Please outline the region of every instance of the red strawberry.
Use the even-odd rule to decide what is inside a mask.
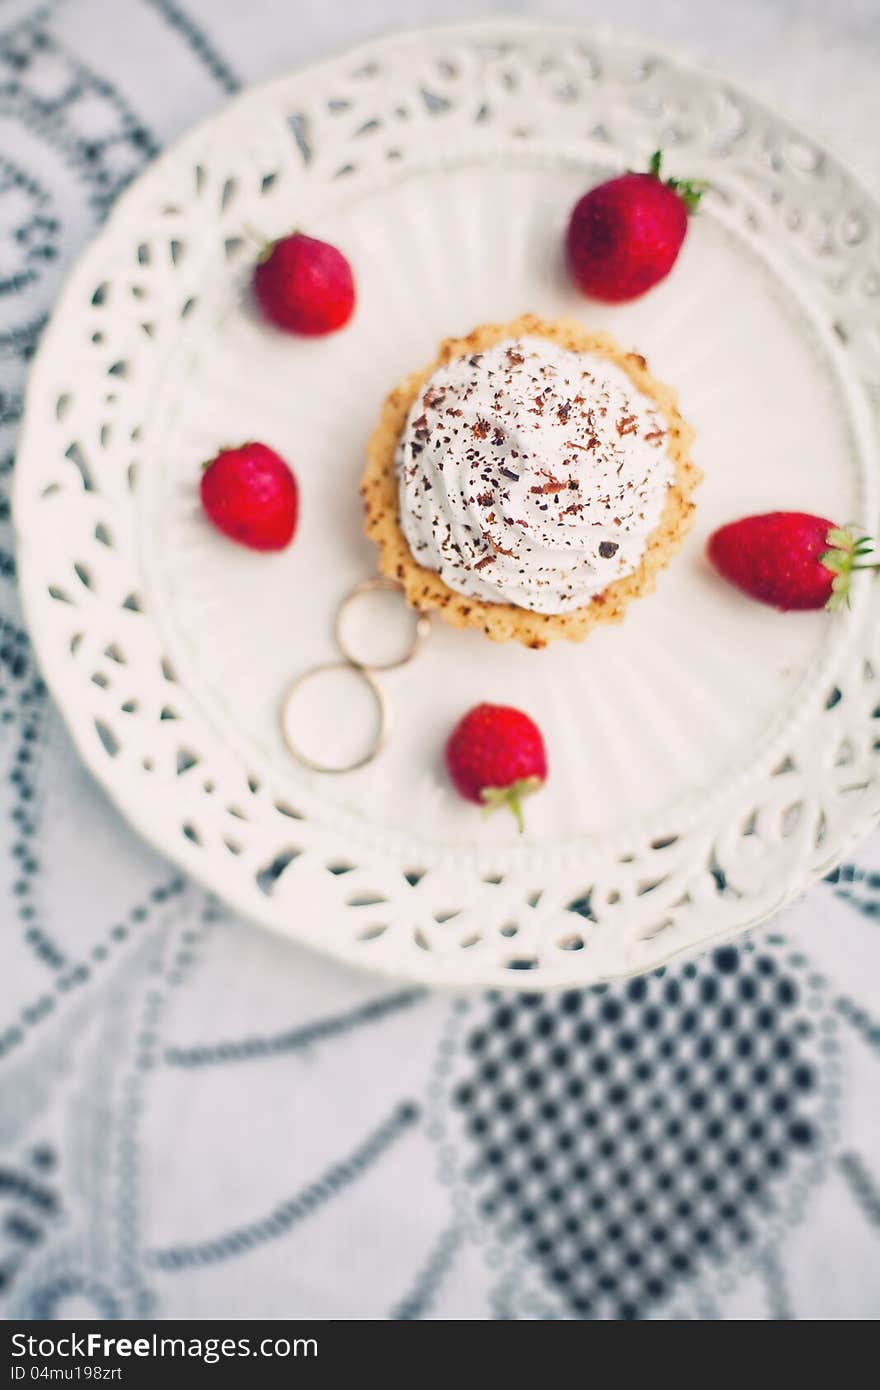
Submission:
[[[821,517],[798,512],[773,512],[745,518],[723,526],[710,537],[707,547],[708,557],[722,576],[751,597],[782,610],[832,608],[848,603],[852,572],[877,566],[860,563],[874,547],[872,541]]]
[[[316,337],[340,329],[351,318],[355,303],[355,289],[352,271],[348,261],[336,247],[297,231],[266,246],[254,270],[253,285],[255,295],[264,316],[284,331]]]
[[[280,550],[287,546],[294,535],[298,513],[298,487],[292,471],[277,453],[262,443],[248,442],[237,448],[224,448],[204,466],[200,484],[201,501],[206,515],[217,528],[232,539],[255,550],[266,551]]]
[[[658,150],[651,159],[650,173],[628,173],[596,186],[582,197],[571,212],[565,247],[571,276],[582,293],[607,302],[620,302],[638,297],[664,278],[673,267],[686,234],[688,214],[696,209],[705,185],[696,182],[662,181],[660,177],[662,153]]]
[[[521,800],[541,788],[547,778],[547,762],[543,738],[535,723],[525,714],[514,708],[483,703],[473,708],[458,722],[447,743],[445,753],[447,767],[451,780],[462,797],[483,806],[486,814],[504,805],[512,811],[520,831],[524,828]]]

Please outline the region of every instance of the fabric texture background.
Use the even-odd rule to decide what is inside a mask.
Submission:
[[[0,886],[4,948],[0,995],[0,1304],[5,1317],[663,1318],[854,1318],[880,1315],[880,835],[799,904],[745,942],[624,986],[548,998],[456,997],[378,983],[325,962],[233,918],[138,841],[81,767],[36,671],[17,601],[8,498],[26,369],[65,272],[123,187],[160,148],[246,83],[396,26],[433,22],[437,8],[418,0],[318,6],[269,0],[55,0],[0,0]],[[880,182],[880,15],[873,0],[694,1],[542,4],[542,18],[610,22],[678,44],[768,93]],[[495,7],[446,0],[443,20],[482,16]]]

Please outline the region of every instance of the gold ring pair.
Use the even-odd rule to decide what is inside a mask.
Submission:
[[[346,620],[354,604],[363,596],[379,591],[402,592],[402,588],[394,581],[381,576],[361,582],[343,598],[337,610],[334,625],[334,637],[342,656],[341,660],[322,663],[308,669],[293,681],[284,694],[281,707],[281,732],[288,750],[299,763],[310,771],[325,773],[344,773],[354,771],[368,765],[386,746],[392,728],[392,710],[389,699],[376,678],[376,673],[394,670],[406,665],[414,658],[430,631],[430,619],[423,613],[417,613],[411,644],[402,655],[392,660],[380,663],[365,660],[352,651],[346,632]],[[353,761],[345,764],[324,763],[313,758],[298,745],[292,734],[290,712],[294,699],[308,681],[327,673],[340,670],[348,671],[365,683],[375,702],[377,713],[376,733],[372,744],[364,754]]]

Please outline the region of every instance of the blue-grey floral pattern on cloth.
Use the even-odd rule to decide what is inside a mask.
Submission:
[[[880,839],[876,838],[789,912],[745,941],[619,986],[557,996],[455,997],[363,979],[246,926],[164,864],[127,829],[80,766],[38,674],[17,603],[7,497],[27,366],[65,271],[122,188],[163,144],[249,79],[400,19],[400,5],[366,6],[349,34],[331,34],[285,5],[158,0],[63,0],[45,5],[6,0],[0,7],[0,795],[5,947],[0,997],[0,1299],[6,1317],[724,1318],[877,1317],[880,1307]],[[792,51],[822,47],[809,2]],[[707,5],[724,33],[732,6]]]

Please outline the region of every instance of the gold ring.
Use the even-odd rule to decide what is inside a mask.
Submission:
[[[383,663],[363,660],[355,655],[348,646],[344,633],[344,620],[352,604],[364,594],[380,591],[403,593],[402,586],[387,577],[370,578],[359,584],[343,598],[337,610],[334,627],[334,634],[337,645],[342,654],[352,665],[361,670],[388,671],[401,667],[413,659],[430,631],[430,618],[424,613],[418,611],[411,646],[400,658]]]
[[[300,764],[309,770],[322,773],[347,773],[366,766],[382,751],[389,737],[391,728],[391,709],[382,689],[373,677],[371,670],[347,660],[323,663],[308,669],[295,679],[287,689],[282,699],[280,720],[282,736],[289,751]],[[355,676],[364,681],[374,698],[378,713],[377,729],[374,742],[364,755],[349,764],[339,765],[322,763],[312,758],[297,746],[291,735],[288,716],[291,703],[296,694],[307,681],[319,675],[334,670],[347,670],[353,672]]]

